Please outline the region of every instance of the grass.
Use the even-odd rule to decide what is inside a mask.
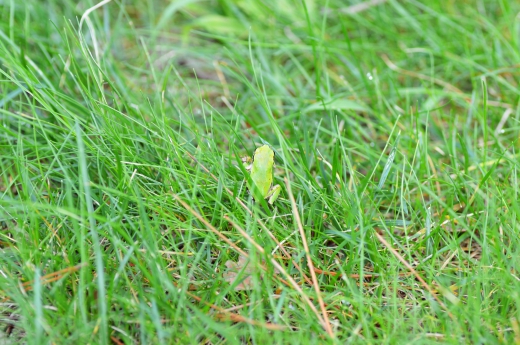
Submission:
[[[0,13],[0,332],[2,343],[67,344],[247,343],[458,344],[520,343],[519,212],[519,122],[520,4],[508,1],[439,1],[393,0],[354,8],[355,1],[163,1],[107,1],[97,8],[95,1],[4,1]],[[242,159],[267,142],[276,152],[275,182],[282,186],[281,196],[273,206],[251,200]]]

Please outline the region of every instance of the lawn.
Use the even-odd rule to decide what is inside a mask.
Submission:
[[[210,0],[0,1],[0,344],[520,344],[520,185],[520,2],[505,0],[428,1],[412,0]],[[256,155],[257,168],[273,168],[273,182],[267,174],[262,180],[266,187],[280,185],[282,191],[273,205],[258,197],[248,168],[256,149],[264,144],[274,151],[274,162]]]

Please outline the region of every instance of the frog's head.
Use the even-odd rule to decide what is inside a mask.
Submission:
[[[254,157],[256,158],[269,159],[273,159],[274,157],[274,151],[268,146],[270,145],[263,145],[255,150]]]

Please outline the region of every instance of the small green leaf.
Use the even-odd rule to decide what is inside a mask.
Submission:
[[[223,35],[236,35],[241,36],[248,35],[248,31],[237,19],[229,17],[218,15],[207,15],[202,17],[201,17],[192,22],[190,26],[193,28],[197,28],[202,29],[208,31],[212,33]]]

